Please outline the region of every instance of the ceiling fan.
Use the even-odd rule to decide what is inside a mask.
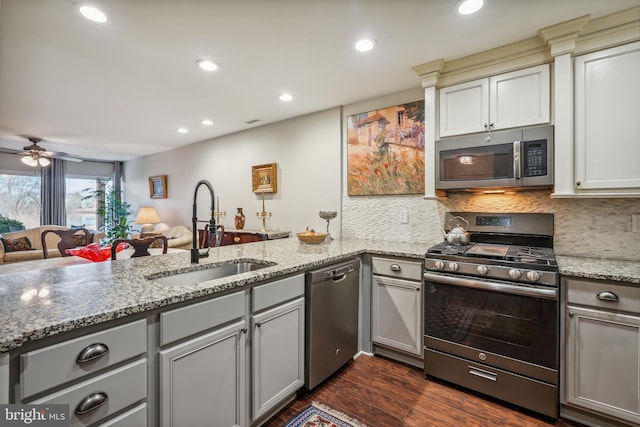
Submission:
[[[54,152],[48,151],[38,145],[42,140],[41,138],[33,137],[26,137],[31,143],[31,145],[25,146],[22,152],[15,152],[15,154],[23,156],[21,159],[22,162],[30,166],[35,167],[39,165],[43,167],[50,165],[50,159],[59,159],[77,162],[82,162],[82,160],[62,152]]]

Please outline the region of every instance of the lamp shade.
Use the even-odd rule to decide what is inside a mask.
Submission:
[[[160,223],[160,219],[154,207],[142,207],[139,212],[135,221],[135,223],[140,224],[151,224]]]

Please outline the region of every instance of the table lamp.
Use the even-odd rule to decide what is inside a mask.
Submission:
[[[136,224],[141,224],[141,234],[146,233],[153,232],[154,228],[154,224],[160,223],[160,219],[154,207],[142,207],[139,212],[135,221]]]

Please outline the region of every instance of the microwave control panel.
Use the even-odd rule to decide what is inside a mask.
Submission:
[[[547,176],[547,140],[537,140],[535,141],[527,141],[523,142],[524,153],[523,171],[522,176],[525,177]]]

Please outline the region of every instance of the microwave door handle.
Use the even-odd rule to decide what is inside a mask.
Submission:
[[[513,158],[514,176],[516,180],[522,179],[521,162],[521,141],[513,141]]]

